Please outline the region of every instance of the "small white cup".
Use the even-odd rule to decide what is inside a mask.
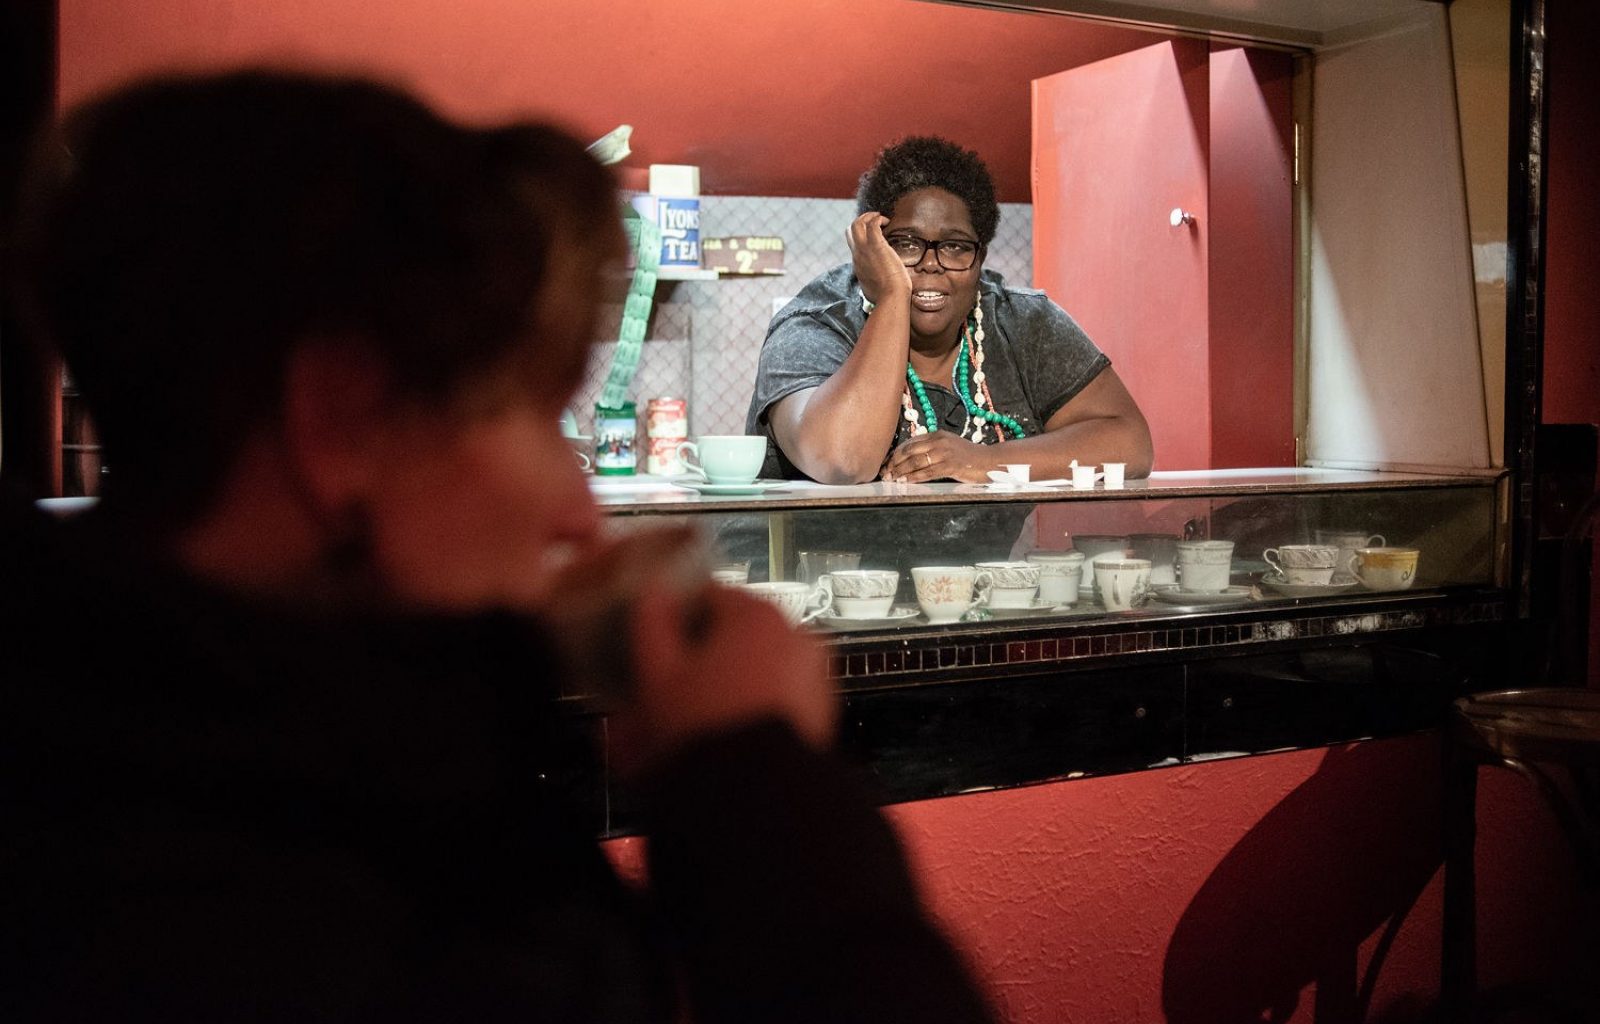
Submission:
[[[1109,462],[1102,465],[1105,489],[1120,489],[1124,487],[1125,481],[1125,472],[1126,464],[1122,462]]]
[[[1381,548],[1387,545],[1386,539],[1382,534],[1370,533],[1366,531],[1332,528],[1317,528],[1314,533],[1316,543],[1334,546],[1339,549],[1336,561],[1336,570],[1342,572],[1352,572],[1357,550],[1365,548]]]
[[[1176,580],[1177,545],[1181,538],[1177,534],[1155,533],[1130,534],[1129,545],[1132,557],[1149,559],[1152,564],[1150,582],[1152,586],[1175,584]]]
[[[1040,565],[1025,561],[977,562],[976,569],[989,574],[991,581],[987,602],[987,607],[1005,609],[1031,608],[1038,595],[1040,582]]]
[[[899,572],[894,570],[868,570],[852,569],[829,573],[818,579],[818,587],[827,594],[829,603],[840,618],[883,618],[889,614],[899,585]]]
[[[593,465],[592,455],[584,449],[592,444],[592,438],[573,435],[568,437],[581,470],[590,471]]]
[[[749,580],[750,563],[746,561],[722,563],[713,566],[711,570],[711,577],[714,582],[726,585],[735,586],[747,584]]]
[[[973,566],[918,566],[911,569],[919,606],[930,624],[954,623],[987,597],[990,576],[978,570]]]
[[[784,616],[792,624],[797,624],[815,617],[827,608],[827,594],[819,587],[796,581],[746,583],[745,590],[777,605]]]
[[[1094,465],[1080,465],[1071,466],[1071,480],[1073,489],[1084,490],[1093,489],[1095,480],[1096,469]]]
[[[1029,554],[1026,560],[1040,566],[1039,597],[1058,605],[1075,603],[1078,599],[1085,560],[1084,552],[1078,551],[1046,552],[1041,551]]]
[[[1151,565],[1149,559],[1106,559],[1095,562],[1095,573],[1098,587],[1102,601],[1107,610],[1118,611],[1129,610],[1143,605],[1148,598],[1150,587],[1149,581]]]
[[[797,557],[797,578],[807,583],[816,584],[825,574],[845,570],[853,570],[859,568],[861,554],[857,552],[826,550],[801,550]]]
[[[1080,585],[1080,597],[1090,597],[1095,593],[1096,579],[1092,566],[1103,557],[1118,558],[1128,557],[1130,540],[1129,536],[1074,534],[1073,539],[1074,547],[1084,553],[1088,560],[1085,566]]]
[[[1411,588],[1415,580],[1420,557],[1420,549],[1413,548],[1376,546],[1357,548],[1351,570],[1357,580],[1370,591],[1393,591]]]
[[[1222,593],[1229,585],[1234,542],[1229,540],[1195,540],[1177,542],[1177,566],[1180,576],[1179,590],[1189,593]]]
[[[1338,562],[1340,551],[1336,546],[1323,544],[1286,544],[1276,548],[1269,548],[1263,551],[1262,557],[1277,573],[1284,580],[1293,585],[1329,585],[1337,567],[1349,570],[1348,565],[1341,566]]]
[[[1020,485],[1025,485],[1031,483],[1031,464],[1002,464],[1001,468],[1012,477],[1015,482]]]

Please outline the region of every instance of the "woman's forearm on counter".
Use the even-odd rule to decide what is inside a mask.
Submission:
[[[886,303],[870,321],[840,369],[819,387],[784,398],[772,408],[771,419],[774,438],[791,462],[813,479],[825,483],[860,483],[874,478],[895,435],[901,414],[900,396],[904,385],[909,318],[908,308]]]

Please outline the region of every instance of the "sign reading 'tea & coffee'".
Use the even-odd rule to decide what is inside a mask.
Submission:
[[[778,237],[747,236],[702,239],[702,265],[707,269],[714,269],[725,275],[780,275],[784,273],[784,240]]]

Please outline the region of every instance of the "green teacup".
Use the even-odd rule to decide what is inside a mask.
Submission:
[[[685,441],[678,445],[679,456],[690,471],[703,477],[711,483],[734,485],[752,483],[757,479],[766,455],[766,438],[762,436],[730,435],[702,435],[694,441]],[[686,453],[693,453],[695,461],[691,462]]]

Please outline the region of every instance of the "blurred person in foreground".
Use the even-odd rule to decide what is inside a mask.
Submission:
[[[636,544],[608,540],[557,421],[586,364],[604,272],[621,247],[612,182],[571,138],[535,124],[465,129],[383,85],[287,73],[244,72],[139,83],[80,109],[42,145],[10,261],[19,306],[72,369],[102,435],[111,472],[97,510],[56,521],[11,496],[0,520],[0,655],[4,660],[0,722],[0,1016],[7,1020],[978,1021],[987,1015],[963,968],[921,911],[894,838],[846,770],[826,753],[837,713],[816,650],[763,603],[701,582],[643,584],[618,640],[632,651],[611,761],[638,787],[649,833],[650,892],[641,896],[619,884],[569,794],[572,777],[595,777],[587,728],[556,708],[575,672],[551,616],[687,537]]]

